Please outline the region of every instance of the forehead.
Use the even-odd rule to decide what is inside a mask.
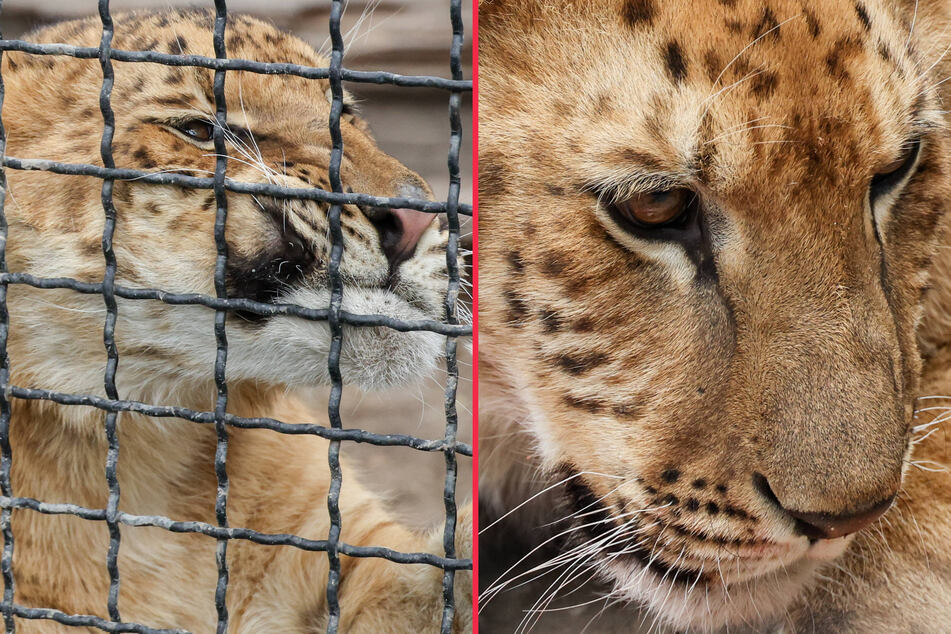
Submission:
[[[537,124],[529,123],[519,131],[537,141],[554,140],[552,121],[563,122],[557,127],[565,142],[588,150],[568,154],[590,174],[628,163],[648,164],[657,171],[681,172],[703,166],[719,179],[745,172],[772,156],[792,161],[820,151],[830,161],[844,161],[846,154],[874,163],[884,161],[899,151],[927,107],[919,84],[921,75],[904,16],[879,1],[827,0],[698,0],[688,3],[635,0],[609,3],[535,3],[499,22],[488,20],[485,50],[494,70],[481,75],[489,109],[533,112]],[[515,28],[524,33],[518,47],[537,52],[528,60],[503,42]]]
[[[206,9],[162,12],[124,13],[114,17],[115,35],[112,44],[113,48],[131,51],[153,51],[166,54],[216,57],[213,40],[214,14]],[[272,75],[230,70],[226,75],[225,90],[229,108],[246,111],[279,109],[288,116],[327,107],[328,80],[312,80],[286,75]],[[240,14],[228,16],[225,41],[227,57],[262,62],[288,63],[311,67],[328,67],[328,61],[304,41],[281,31],[269,23]],[[114,62],[117,88],[131,88],[156,99],[165,93],[192,93],[213,103],[212,85],[213,69],[167,66],[163,64]],[[40,31],[32,38],[44,42],[63,42],[84,46],[99,46],[102,25],[95,18],[58,24]],[[84,64],[87,70],[100,72],[94,60]]]

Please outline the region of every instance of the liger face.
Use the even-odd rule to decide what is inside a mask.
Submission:
[[[332,144],[330,125],[330,82],[235,71],[226,74],[227,123],[222,132],[227,154],[227,176],[231,181],[294,188],[332,190],[329,173]],[[328,202],[227,192],[228,296],[325,310],[330,304],[329,267],[331,243]],[[386,314],[403,320],[440,319],[445,293],[445,234],[431,213],[345,204],[340,214],[344,252],[339,269],[344,283],[343,311],[358,314]],[[202,177],[213,176],[216,164],[213,70],[114,61],[115,82],[111,101],[116,123],[112,151],[118,167]],[[218,203],[212,191],[172,186],[156,186],[132,180],[116,182],[118,284],[215,296],[213,280],[217,252],[213,236]],[[98,61],[10,54],[4,60],[8,112],[29,109],[37,126],[10,129],[8,152],[15,156],[49,158],[70,163],[99,163],[102,128],[98,97],[102,79]],[[100,181],[42,173],[11,173],[11,189],[20,204],[11,213],[11,260],[23,270],[42,276],[77,276],[88,281],[102,280]],[[330,334],[326,323],[240,312],[230,320],[231,354],[228,371],[233,377],[293,384],[325,383]],[[119,312],[130,324],[125,340],[128,375],[139,386],[151,376],[208,376],[200,349],[209,352],[210,313],[198,307],[149,306],[132,301]],[[429,372],[439,352],[439,337],[427,332],[403,333],[373,328],[356,328],[345,341],[341,366],[350,381],[373,389]],[[345,147],[339,173],[343,192],[431,200],[431,191],[421,177],[379,149],[347,94],[339,127]],[[117,15],[114,48],[214,57],[211,13],[196,11],[177,14]],[[227,28],[226,46],[231,57],[326,67],[328,62],[305,43],[262,22],[234,15]],[[101,33],[99,22],[88,20],[61,24],[36,34],[36,39],[97,47]],[[90,309],[88,324],[81,316],[53,334],[64,342],[91,337],[101,326]],[[54,89],[66,81],[87,83],[89,92],[79,97]],[[96,298],[62,298],[81,314]],[[98,359],[72,358],[94,375]],[[52,245],[59,257],[43,257],[39,244]],[[49,138],[68,138],[66,146],[50,147]],[[102,344],[89,342],[90,356]]]
[[[947,191],[946,136],[929,67],[940,53],[909,34],[911,15],[885,2],[710,2],[683,4],[654,2],[483,4],[480,16],[480,316],[482,352],[516,388],[542,467],[564,476],[565,515],[577,514],[576,553],[594,557],[619,596],[644,601],[678,627],[715,627],[774,614],[790,601],[820,563],[840,553],[848,537],[887,510],[899,490],[920,361],[914,334],[928,264]],[[753,596],[750,603],[727,600],[734,591]]]

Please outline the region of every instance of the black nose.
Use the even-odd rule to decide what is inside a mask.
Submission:
[[[754,474],[754,485],[763,495],[795,520],[798,532],[812,540],[840,538],[859,531],[879,519],[892,505],[897,493],[858,511],[838,512],[810,511],[802,511],[786,508],[770,487],[765,477],[760,474]]]

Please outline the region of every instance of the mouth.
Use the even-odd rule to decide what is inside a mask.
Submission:
[[[755,526],[746,526],[742,536],[717,534],[686,517],[669,503],[657,499],[651,506],[628,509],[623,504],[613,505],[598,496],[577,476],[566,482],[564,488],[568,504],[576,516],[569,546],[577,548],[582,541],[610,576],[628,577],[632,569],[644,576],[650,574],[665,584],[673,586],[714,586],[724,589],[770,576],[801,564],[811,566],[834,559],[843,553],[852,537],[829,540],[810,540],[799,535],[780,540],[761,535]]]
[[[714,585],[726,588],[774,573],[786,566],[793,565],[804,556],[810,547],[796,543],[780,543],[767,540],[727,538],[703,533],[646,513],[624,521],[609,522],[603,533],[593,543],[598,545],[597,556],[606,569],[629,570],[633,568],[648,571],[668,585],[694,586]]]

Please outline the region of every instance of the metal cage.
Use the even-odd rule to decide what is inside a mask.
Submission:
[[[463,23],[461,0],[449,0],[451,78],[357,71],[343,67],[344,45],[340,27],[344,1],[332,0],[329,24],[332,52],[329,68],[228,58],[224,39],[229,19],[225,0],[214,0],[214,57],[112,49],[114,29],[108,0],[98,0],[102,37],[98,48],[0,39],[0,57],[4,51],[98,59],[103,73],[99,102],[104,127],[100,149],[103,166],[6,156],[6,137],[2,122],[3,82],[0,76],[0,389],[0,531],[4,540],[0,568],[3,580],[3,598],[0,607],[8,634],[15,631],[14,618],[52,620],[64,625],[92,627],[109,632],[170,632],[122,620],[118,609],[120,525],[157,527],[180,533],[199,533],[215,539],[218,580],[215,595],[218,634],[227,632],[228,542],[233,539],[326,552],[330,567],[327,587],[328,633],[339,630],[340,556],[382,558],[403,564],[424,564],[444,569],[442,633],[450,633],[455,608],[453,595],[454,571],[473,568],[471,559],[458,559],[455,552],[457,454],[472,457],[472,446],[456,441],[457,337],[471,337],[472,327],[459,321],[455,310],[460,289],[459,245],[460,215],[472,215],[472,206],[460,203],[461,96],[472,90],[472,81],[464,79],[462,63]],[[345,81],[443,89],[449,93],[450,138],[448,156],[449,195],[444,202],[344,193],[340,181],[342,86]],[[226,178],[227,159],[223,125],[226,121],[225,80],[228,69],[330,80],[333,101],[329,123],[333,143],[329,173],[331,191],[239,182]],[[339,271],[343,250],[340,214],[345,203],[446,213],[450,235],[446,255],[449,277],[443,321],[402,321],[383,315],[352,314],[341,310],[343,286]],[[214,69],[216,170],[211,178],[116,168],[112,152],[114,120],[111,104],[112,60]],[[228,251],[225,235],[228,191],[330,203],[331,255],[329,264],[332,298],[326,310],[288,304],[269,304],[226,295],[225,278]],[[446,336],[445,437],[431,441],[407,435],[382,435],[344,427],[340,412],[343,379],[339,366],[344,324],[356,327],[381,326],[401,331],[426,330]],[[313,424],[292,424],[272,419],[248,419],[229,414],[226,369],[228,346],[225,325],[228,313],[238,310],[261,315],[290,315],[302,319],[328,322],[332,336],[329,363],[331,393],[328,410],[330,427]],[[338,505],[342,482],[339,453],[343,440],[383,446],[403,446],[426,452],[443,452],[446,461],[444,555],[397,552],[381,546],[360,547],[340,542],[341,516]],[[147,183],[213,190],[217,206],[214,236],[217,248],[214,297],[150,288],[128,288],[115,284],[117,263],[112,244],[117,215],[112,199],[114,180],[133,179]],[[281,434],[308,434],[330,439],[329,460],[331,484],[327,501],[331,528],[325,541],[284,534],[268,534],[228,525],[228,427],[268,429]],[[116,297],[176,304],[198,304],[215,310],[216,361],[213,368],[218,397],[214,411],[200,411],[120,399],[115,384],[119,358],[114,336],[117,314]],[[5,256],[7,225],[5,213],[6,169],[47,171],[59,174],[93,176],[102,180],[104,278],[100,284],[68,278],[41,278],[8,270]],[[6,301],[9,284],[23,284],[42,289],[57,288],[102,295],[106,308],[104,342],[107,358],[104,379],[106,398],[11,385],[7,342],[10,321]],[[217,525],[157,516],[134,515],[120,511],[118,418],[120,412],[134,412],[155,417],[171,417],[216,426],[217,444],[214,467],[218,481],[216,504]],[[37,399],[104,410],[108,452],[105,471],[109,495],[106,508],[87,508],[15,496],[11,488],[10,399]],[[12,563],[15,543],[10,521],[13,508],[107,523],[111,540],[105,559],[110,581],[107,603],[109,619],[20,605],[14,601],[15,573]]]

